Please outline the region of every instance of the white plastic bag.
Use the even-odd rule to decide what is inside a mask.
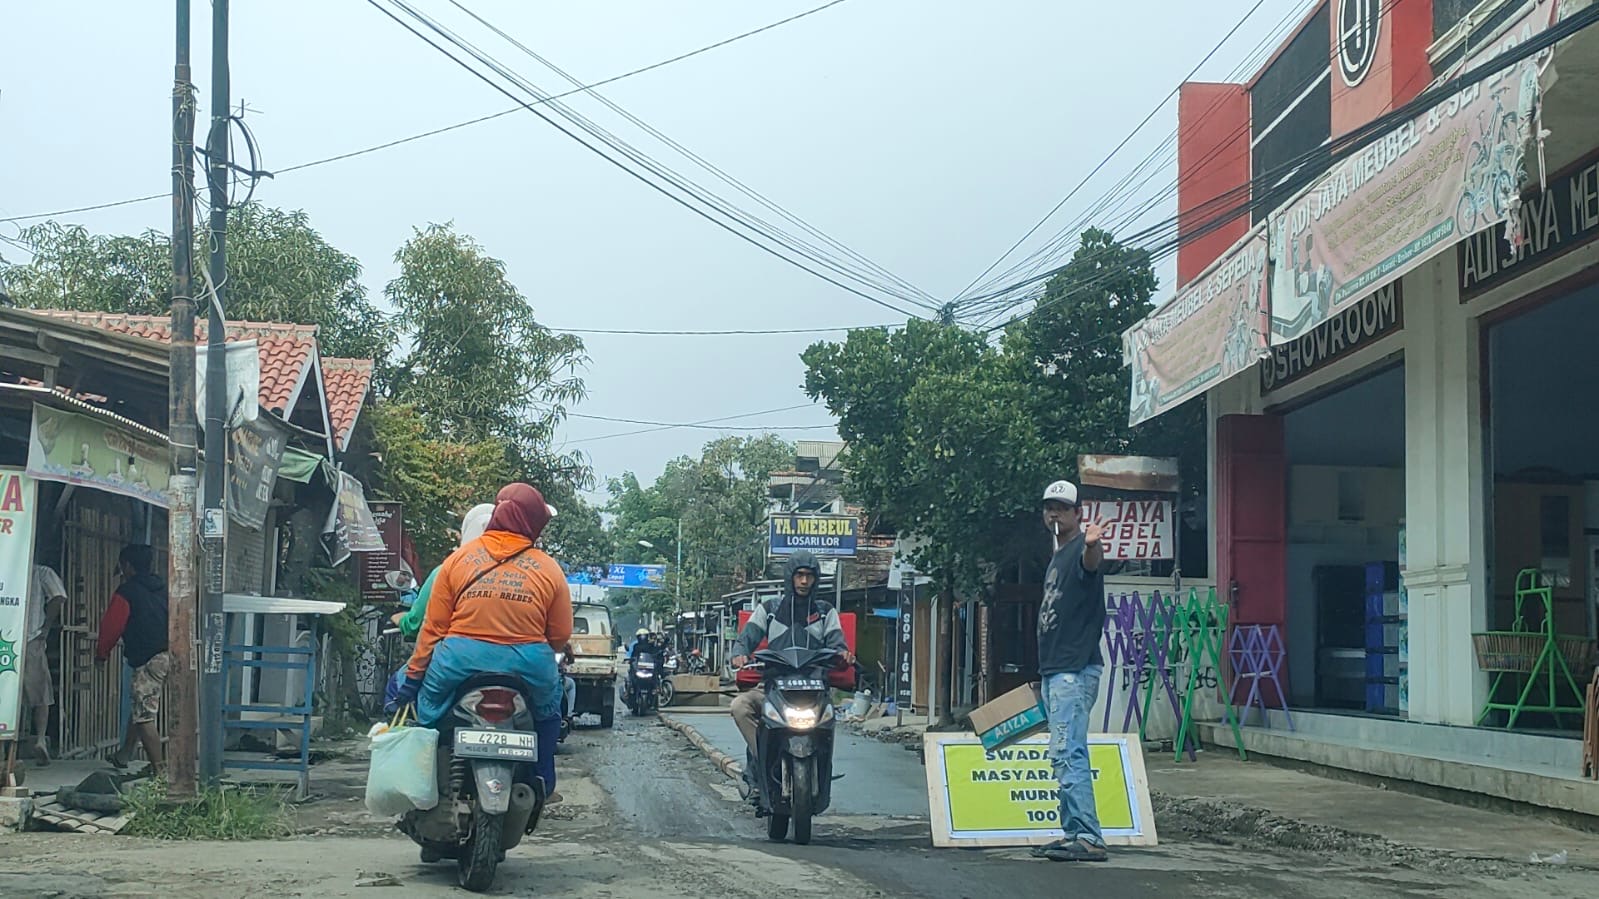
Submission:
[[[429,810],[438,804],[436,762],[438,730],[414,726],[395,726],[373,736],[365,805],[372,814],[381,817],[397,816],[413,810]]]

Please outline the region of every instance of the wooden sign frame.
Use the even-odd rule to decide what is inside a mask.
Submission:
[[[981,740],[972,733],[925,733],[923,744],[933,845],[940,848],[995,848],[1043,845],[1060,838],[1062,833],[1058,822],[1040,823],[1038,827],[995,830],[956,830],[944,748],[952,746],[972,746],[982,752]],[[1142,747],[1136,734],[1090,734],[1088,739],[1091,751],[1094,746],[1115,746],[1120,758],[1132,827],[1105,827],[1103,835],[1108,846],[1156,846],[1158,841]],[[1039,735],[1009,743],[995,751],[1047,749],[1048,736]],[[1034,783],[1035,788],[1059,789],[1052,775]]]

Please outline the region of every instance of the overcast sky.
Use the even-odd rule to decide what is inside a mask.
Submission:
[[[939,298],[957,293],[1075,185],[1255,5],[1254,0],[1153,0],[1138,5],[1053,0],[850,0],[822,13],[602,89],[616,103],[896,274]],[[256,197],[268,205],[305,210],[327,241],[360,259],[374,297],[395,273],[393,254],[415,226],[450,220],[501,259],[544,323],[554,328],[735,329],[858,326],[904,319],[755,250],[625,175],[530,114],[522,113],[263,183]],[[116,0],[5,4],[0,84],[0,219],[158,193],[169,189],[173,3]],[[278,169],[506,109],[511,103],[361,0],[234,0],[232,39],[233,100],[244,99],[268,169]],[[806,403],[799,353],[814,336],[654,337],[589,335],[588,399],[576,412],[683,423]],[[647,65],[821,5],[822,0],[652,0],[561,2],[465,0],[467,6],[587,83]],[[677,430],[595,441],[637,426],[573,419],[562,438],[589,453],[601,478],[630,469],[652,479],[670,457],[694,451],[716,432]],[[1306,0],[1267,0],[1199,76],[1220,81]],[[1057,228],[1089,205],[1176,127],[1172,103],[1055,220]],[[544,89],[564,89],[558,77],[473,23],[444,0],[415,0]],[[62,217],[102,233],[170,229],[170,206],[160,201]],[[685,160],[586,97],[572,97],[573,105],[680,172],[714,184]],[[195,81],[209,104],[209,2],[194,0]],[[817,407],[738,420],[738,425],[829,425]],[[781,431],[790,438],[835,436],[829,428]]]

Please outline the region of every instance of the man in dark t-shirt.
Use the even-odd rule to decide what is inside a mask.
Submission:
[[[1102,532],[1098,524],[1081,522],[1077,487],[1067,481],[1056,481],[1044,493],[1043,519],[1056,547],[1046,575],[1038,628],[1041,693],[1050,729],[1049,757],[1059,782],[1060,818],[1064,838],[1035,850],[1034,855],[1060,861],[1106,861],[1107,855],[1097,814],[1087,740],[1090,713],[1096,701],[1103,662],[1099,647],[1105,623]]]

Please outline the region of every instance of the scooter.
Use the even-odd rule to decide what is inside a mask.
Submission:
[[[630,667],[626,696],[627,703],[634,716],[640,716],[655,711],[658,696],[659,684],[657,674],[655,653],[646,651],[637,651]]]
[[[513,674],[477,674],[462,683],[451,711],[440,724],[436,774],[439,780],[439,803],[431,810],[407,812],[396,826],[419,845],[424,864],[452,858],[457,862],[459,885],[472,892],[488,890],[504,854],[536,829],[546,798],[547,786],[534,770],[541,751],[554,751],[538,745],[528,686]]]
[[[784,841],[792,823],[794,843],[807,844],[811,841],[813,816],[823,813],[830,806],[835,715],[829,696],[828,668],[837,667],[839,658],[832,650],[792,648],[783,650],[756,650],[753,657],[760,670],[765,700],[757,731],[755,758],[747,760],[746,776],[757,791],[757,815],[767,818],[769,840]]]

